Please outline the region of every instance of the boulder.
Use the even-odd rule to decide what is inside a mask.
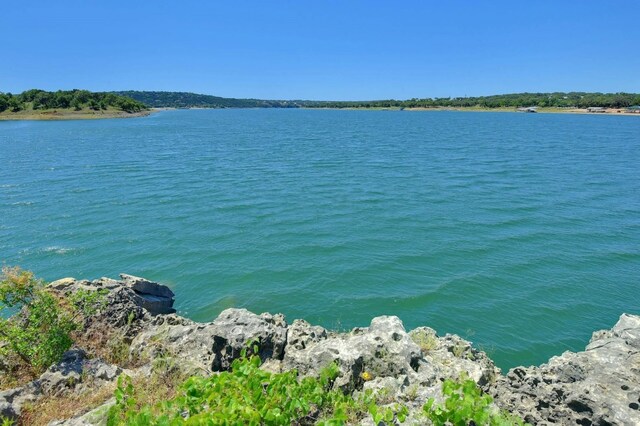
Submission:
[[[16,419],[20,416],[24,403],[32,403],[44,396],[56,397],[64,394],[73,392],[80,393],[90,391],[116,379],[123,372],[118,366],[107,364],[99,359],[88,359],[86,353],[79,349],[71,349],[63,354],[61,361],[55,364],[48,369],[37,379],[21,387],[0,392],[0,418]]]
[[[52,366],[40,376],[39,380],[42,392],[47,395],[54,396],[58,395],[74,387],[82,380],[83,364],[86,359],[86,353],[79,349],[73,349],[65,352],[60,362]]]
[[[251,342],[258,346],[258,354],[263,361],[270,359],[281,359],[284,354],[287,332],[287,325],[282,315],[261,314],[257,315],[244,309],[226,309],[212,323],[196,323],[174,315],[159,316],[132,341],[131,350],[135,355],[152,358],[169,355],[181,360],[184,368],[200,370],[206,373],[227,370],[230,366],[232,361],[240,356],[243,349]]]
[[[107,424],[108,414],[110,408],[117,403],[116,402],[115,398],[111,398],[103,404],[83,414],[70,419],[54,421],[48,424],[51,426],[82,426],[105,425]]]
[[[422,356],[419,347],[414,343],[406,332],[400,319],[394,316],[381,316],[373,319],[369,327],[353,329],[350,333],[340,334],[328,333],[324,330],[299,321],[289,330],[288,341],[294,343],[287,346],[282,367],[286,370],[294,368],[304,375],[317,375],[323,369],[335,361],[340,369],[341,373],[333,385],[346,391],[361,389],[365,381],[379,377],[392,377],[407,376],[409,381],[415,377]]]
[[[24,404],[27,403],[35,402],[42,394],[39,381],[34,381],[20,387],[0,392],[0,418],[5,418],[11,420],[17,419],[20,415]]]
[[[612,330],[596,332],[585,351],[576,353],[570,352],[551,358],[549,362],[538,367],[518,367],[510,370],[505,377],[500,377],[494,385],[489,387],[498,405],[521,416],[532,425],[546,423],[593,425],[640,425],[640,317],[623,314]]]
[[[420,327],[412,330],[409,334],[412,339],[420,348],[424,356],[418,371],[422,379],[422,384],[428,386],[446,379],[456,380],[466,376],[482,386],[494,382],[501,372],[485,353],[473,347],[471,342],[467,341],[456,335],[447,334],[443,337],[438,336],[434,329],[427,327]]]
[[[174,293],[166,286],[142,278],[120,273],[123,285],[134,291],[137,303],[148,311],[153,315],[174,313],[175,309],[173,308],[174,298]]]

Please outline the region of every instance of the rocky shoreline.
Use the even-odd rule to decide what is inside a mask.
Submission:
[[[0,416],[19,419],[25,406],[43,399],[92,392],[115,381],[120,374],[137,375],[149,374],[153,363],[171,356],[180,369],[189,373],[210,375],[227,369],[249,342],[257,342],[263,369],[275,372],[297,369],[301,375],[316,375],[331,362],[336,362],[341,372],[333,386],[351,394],[369,389],[384,393],[389,403],[400,402],[409,407],[409,417],[404,424],[426,424],[420,416],[421,408],[429,397],[441,398],[441,384],[446,378],[459,379],[462,373],[472,379],[487,393],[493,396],[495,405],[520,417],[530,424],[640,425],[640,316],[623,314],[611,330],[596,331],[584,352],[566,352],[537,367],[516,367],[503,375],[486,354],[455,334],[440,336],[430,327],[421,327],[407,332],[398,317],[386,316],[373,318],[369,327],[359,327],[345,333],[334,332],[298,319],[290,323],[280,314],[255,314],[243,309],[227,309],[210,323],[197,323],[175,314],[173,292],[167,287],[145,279],[122,274],[120,280],[105,278],[92,281],[67,278],[50,283],[49,288],[61,296],[68,296],[79,290],[106,290],[107,303],[98,313],[85,319],[80,340],[86,345],[69,350],[61,362],[51,367],[37,379],[25,385],[0,392]],[[78,425],[104,424],[106,411],[113,401],[107,398],[95,407],[88,407],[71,419],[61,418],[51,424]],[[107,361],[103,351],[116,336],[119,340],[122,363]],[[373,424],[369,418],[363,424]]]

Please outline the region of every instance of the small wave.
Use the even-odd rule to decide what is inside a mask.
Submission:
[[[16,202],[10,204],[13,206],[30,206],[34,204],[34,202],[30,201],[19,201],[21,202]]]
[[[75,251],[75,249],[71,248],[55,246],[49,246],[51,247],[46,247],[40,250],[44,253],[51,253],[63,255],[71,252]]]

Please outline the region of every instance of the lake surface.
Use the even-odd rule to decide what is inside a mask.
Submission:
[[[290,321],[298,317],[336,330],[368,325],[374,315],[397,314],[409,329],[424,325],[466,337],[488,352],[503,369],[520,364],[536,364],[566,350],[582,350],[594,330],[611,327],[622,312],[640,313],[640,122],[638,117],[497,113],[299,110],[194,110],[161,112],[148,118],[61,122],[0,122],[0,262],[29,269],[49,281],[66,276],[91,279],[126,272],[169,284],[176,293],[179,313],[206,322],[228,307],[284,313]]]

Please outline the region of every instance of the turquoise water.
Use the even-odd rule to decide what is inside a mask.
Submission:
[[[0,261],[32,270],[49,281],[65,276],[93,278],[127,272],[169,284],[176,293],[179,312],[196,320],[210,320],[227,307],[244,307],[256,312],[269,311],[339,329],[367,325],[374,315],[397,314],[408,329],[423,325],[464,336],[488,351],[501,367],[544,362],[549,356],[583,348],[594,330],[611,327],[622,312],[640,313],[640,118],[634,117],[492,113],[298,110],[195,110],[162,112],[143,119],[62,122],[0,122]]]

